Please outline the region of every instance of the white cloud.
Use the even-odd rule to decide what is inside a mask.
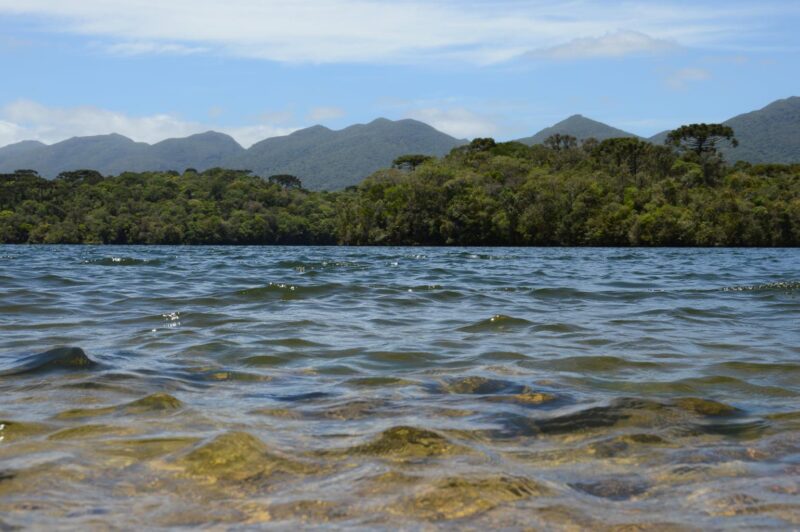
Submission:
[[[666,82],[669,87],[675,90],[681,90],[686,88],[690,83],[703,81],[711,79],[711,73],[707,70],[699,68],[684,68],[674,72],[667,77]]]
[[[338,107],[315,107],[309,111],[308,116],[309,120],[313,122],[320,122],[340,118],[346,115],[345,110]]]
[[[183,44],[154,42],[121,42],[109,45],[105,47],[110,53],[125,56],[133,56],[146,54],[155,55],[162,55],[166,54],[173,55],[188,55],[209,52],[208,48],[197,46],[188,46]]]
[[[447,108],[437,108],[431,107],[412,110],[408,113],[409,117],[422,121],[441,131],[458,138],[469,138],[493,136],[498,132],[498,126],[492,118],[475,113],[463,107]]]
[[[0,108],[0,146],[24,140],[37,140],[47,143],[53,143],[75,136],[85,136],[117,133],[138,141],[153,143],[167,138],[182,137],[211,130],[215,130],[229,134],[245,147],[269,137],[289,134],[298,128],[264,123],[240,126],[219,126],[184,120],[172,114],[157,114],[146,116],[134,116],[89,106],[64,108],[46,106],[29,100],[19,100]]]
[[[555,59],[580,59],[587,58],[616,57],[638,54],[651,54],[669,51],[678,47],[677,43],[670,40],[654,38],[641,32],[620,30],[597,37],[589,37],[574,39],[564,44],[530,52],[528,57],[541,57]]]
[[[525,2],[502,0],[408,0],[389,2],[378,0],[209,0],[115,0],[111,6],[107,0],[0,0],[0,15],[33,15],[50,31],[65,32],[103,40],[111,52],[130,54],[174,53],[179,54],[207,52],[289,62],[333,63],[338,62],[394,62],[461,61],[491,63],[509,60],[530,50],[550,49],[551,53],[572,56],[594,51],[614,55],[656,47],[672,41],[689,46],[741,45],[744,26],[752,34],[761,22],[761,31],[768,31],[775,14],[793,9],[784,2],[748,2],[732,0],[722,9],[712,5],[691,5],[679,0],[632,0],[614,3],[596,0],[530,0]]]
[[[20,141],[25,139],[20,127],[16,124],[2,120],[0,120],[0,147]]]

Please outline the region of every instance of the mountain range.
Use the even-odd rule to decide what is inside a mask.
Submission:
[[[50,145],[35,141],[25,141],[0,148],[0,172],[12,172],[18,169],[33,169],[49,179],[63,171],[90,168],[108,175],[118,174],[125,171],[202,170],[216,166],[250,170],[264,177],[276,174],[291,174],[300,177],[306,188],[336,190],[357,183],[376,170],[387,167],[399,155],[414,153],[441,156],[467,141],[450,136],[422,122],[408,119],[395,121],[379,118],[367,124],[357,124],[337,131],[319,125],[297,131],[289,135],[265,139],[246,150],[231,137],[222,133],[210,132],[150,144],[138,142],[117,134],[73,138]],[[741,146],[735,149],[724,149],[727,160],[735,161],[787,163],[800,162],[800,97],[792,97],[774,102],[760,110],[736,116],[724,122],[734,129]],[[572,135],[579,139],[593,137],[599,140],[616,137],[638,137],[633,134],[579,115],[575,115],[518,142],[531,145],[543,142],[549,136],[556,133]],[[662,144],[668,132],[664,132],[645,140]]]

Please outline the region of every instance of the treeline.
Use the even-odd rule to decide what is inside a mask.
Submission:
[[[399,158],[393,168],[379,171],[356,186],[340,192],[308,192],[291,176],[275,176],[265,180],[246,171],[215,169],[205,171],[126,173],[108,178],[91,171],[67,172],[51,182],[27,170],[0,176],[0,241],[9,243],[446,245],[747,246],[797,246],[800,242],[800,165],[727,165],[716,152],[715,143],[696,143],[676,135],[672,146],[657,146],[635,139],[578,142],[569,136],[553,136],[543,145],[531,146],[478,139],[440,159],[411,155]]]

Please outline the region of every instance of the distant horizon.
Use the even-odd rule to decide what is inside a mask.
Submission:
[[[46,146],[50,146],[77,138],[98,137],[117,135],[137,143],[143,143],[151,146],[169,140],[183,139],[212,133],[224,135],[230,138],[245,150],[260,142],[268,139],[288,136],[299,131],[320,127],[336,132],[344,130],[354,126],[364,126],[382,120],[394,122],[409,120],[424,124],[449,135],[446,131],[442,131],[431,124],[416,118],[408,117],[393,119],[380,116],[368,121],[344,125],[340,127],[330,127],[320,123],[304,126],[286,133],[262,138],[248,144],[243,143],[233,135],[221,129],[209,129],[175,137],[168,137],[150,142],[137,139],[121,133],[115,132],[102,133],[91,135],[77,135],[50,142],[46,142],[36,139],[24,139],[7,144],[0,145],[0,148],[27,142],[35,142]],[[554,126],[568,119],[575,117],[580,117],[622,130],[646,140],[650,139],[672,128],[662,129],[651,135],[642,134],[618,126],[612,123],[603,122],[583,113],[572,113],[562,119],[519,137],[511,138],[504,138],[492,137],[496,140],[503,142],[513,141],[532,136],[546,129]],[[740,115],[759,110],[777,101],[786,100],[799,97],[791,95],[767,103],[756,109],[743,110],[718,121],[723,122]],[[479,135],[475,137],[460,138],[450,135],[457,140],[468,141],[481,136],[489,137],[491,135]],[[695,120],[691,123],[704,122],[701,120]],[[674,129],[684,124],[675,124]]]

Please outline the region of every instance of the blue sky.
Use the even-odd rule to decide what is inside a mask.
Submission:
[[[380,117],[419,119],[457,137],[493,136],[505,140],[529,135],[576,112],[644,136],[688,122],[720,121],[800,92],[800,1],[651,0],[647,1],[436,0],[225,0],[0,0],[0,146],[28,138],[50,143],[74,136],[117,132],[146,143],[213,129],[231,134],[244,145],[319,123],[335,129]]]

